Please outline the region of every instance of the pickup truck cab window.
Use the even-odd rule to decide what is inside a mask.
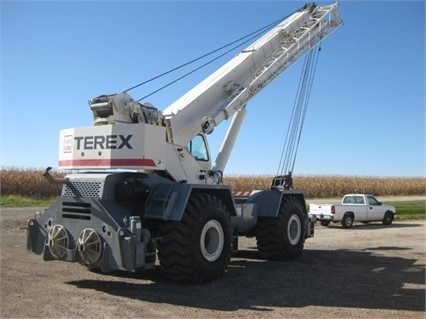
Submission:
[[[372,196],[368,196],[368,199],[369,205],[380,205],[380,203],[381,202],[377,201],[377,199]]]
[[[359,196],[355,195],[353,196],[346,196],[343,201],[344,204],[365,204],[363,196]]]

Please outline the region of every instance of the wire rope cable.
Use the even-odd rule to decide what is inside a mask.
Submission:
[[[301,136],[311,93],[319,55],[321,49],[321,45],[317,45],[309,51],[305,57],[294,103],[282,150],[277,172],[277,175],[283,175],[287,173],[291,175],[294,169],[296,159]]]
[[[234,46],[216,57],[215,57],[198,67],[197,67],[163,86],[137,100],[140,101],[162,90],[206,66],[210,64],[234,50],[274,27],[289,16],[279,19],[260,28],[246,35],[224,45],[218,48],[200,56],[180,65],[162,73],[146,80],[127,89],[122,92],[128,92],[139,87],[172,73],[189,65],[201,60],[209,56],[219,52],[231,46]],[[239,43],[236,45],[234,44]]]
[[[256,37],[258,35],[255,35],[242,43],[235,46],[216,57],[197,67],[188,72],[181,76],[171,81],[157,89],[137,100],[140,101],[148,97],[153,95],[177,82],[190,75],[210,64],[224,56],[242,45],[250,41]]]

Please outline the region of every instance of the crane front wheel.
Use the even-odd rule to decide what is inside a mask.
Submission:
[[[231,255],[231,231],[229,213],[222,200],[214,196],[200,193],[191,195],[181,221],[166,221],[161,223],[159,229],[161,238],[158,242],[158,255],[161,267],[167,276],[173,280],[186,283],[204,283],[213,281],[222,277],[229,263]]]

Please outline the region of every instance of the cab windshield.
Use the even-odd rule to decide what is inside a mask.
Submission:
[[[208,153],[205,139],[203,135],[197,135],[187,144],[187,148],[188,150],[194,158],[198,161],[209,161],[209,155]]]

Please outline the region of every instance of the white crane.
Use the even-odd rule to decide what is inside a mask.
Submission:
[[[238,236],[256,236],[259,251],[266,258],[274,260],[294,260],[301,254],[305,239],[313,235],[313,223],[309,218],[303,193],[283,188],[284,180],[277,178],[271,189],[260,191],[245,199],[234,198],[229,186],[222,185],[222,174],[244,117],[249,100],[301,56],[310,50],[341,23],[337,3],[323,6],[308,4],[282,21],[231,60],[161,112],[148,103],[138,103],[126,92],[94,98],[89,102],[94,118],[94,126],[61,130],[60,134],[59,167],[69,170],[90,170],[67,175],[65,179],[55,181],[46,170],[45,175],[49,181],[63,184],[61,196],[47,209],[28,222],[28,247],[37,254],[43,254],[45,260],[77,261],[92,269],[133,271],[137,268],[154,268],[157,254],[165,274],[173,279],[186,282],[207,282],[220,278],[228,265],[232,250],[238,250]],[[215,163],[212,167],[205,136],[223,121],[233,118]]]

